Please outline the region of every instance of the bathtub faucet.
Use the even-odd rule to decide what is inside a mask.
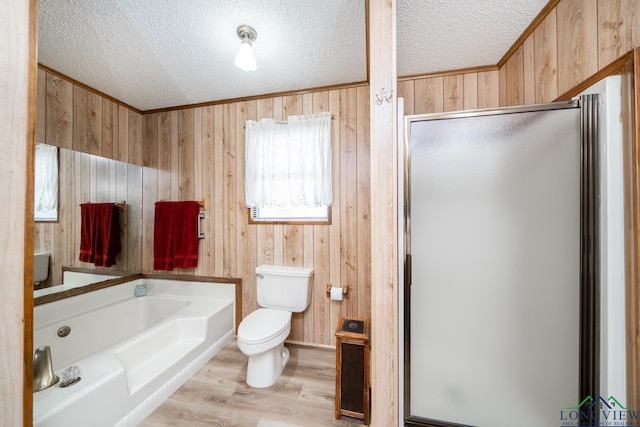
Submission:
[[[36,392],[46,389],[54,385],[59,381],[59,377],[54,373],[50,348],[49,346],[44,346],[39,348],[35,351],[33,364],[34,372],[34,387],[33,391]]]
[[[134,296],[137,297],[145,296],[147,293],[147,285],[145,284],[136,285],[136,286],[134,290]]]

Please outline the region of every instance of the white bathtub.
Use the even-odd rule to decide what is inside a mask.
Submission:
[[[34,349],[46,345],[50,345],[54,369],[58,377],[69,366],[79,366],[82,379],[77,384],[64,388],[57,385],[34,394],[34,426],[134,426],[147,416],[235,336],[235,285],[153,279],[145,278],[89,293],[34,307]],[[133,297],[135,285],[147,283],[148,292],[145,297]],[[71,327],[71,333],[65,337],[58,337],[57,330],[64,326]]]

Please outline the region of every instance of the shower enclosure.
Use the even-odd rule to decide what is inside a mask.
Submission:
[[[598,297],[599,286],[598,179],[598,95],[586,95],[575,101],[520,107],[405,117],[404,204],[405,208],[404,391],[404,425],[542,426],[561,425],[579,409],[587,414],[598,410],[585,398],[599,396]]]

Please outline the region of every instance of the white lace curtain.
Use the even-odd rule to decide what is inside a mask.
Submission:
[[[248,207],[257,208],[265,207],[302,206],[315,207],[332,205],[331,128],[331,113],[325,112],[314,115],[288,116],[288,122],[277,122],[271,119],[246,122],[245,179],[246,202]]]
[[[58,154],[57,147],[44,144],[37,144],[35,157],[34,204],[34,212],[36,220],[57,220],[58,195]]]

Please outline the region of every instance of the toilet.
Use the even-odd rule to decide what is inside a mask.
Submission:
[[[34,274],[33,278],[34,282],[34,288],[37,288],[40,284],[40,282],[47,280],[49,273],[49,267],[50,253],[38,253],[34,255]]]
[[[242,353],[249,357],[246,381],[249,386],[257,388],[264,388],[272,386],[280,376],[289,359],[289,350],[284,346],[284,342],[291,330],[291,320],[292,312],[303,312],[308,307],[311,297],[312,277],[314,272],[313,268],[266,265],[261,265],[256,268],[257,284],[257,301],[260,308],[248,315],[239,325],[237,337],[237,344]]]

